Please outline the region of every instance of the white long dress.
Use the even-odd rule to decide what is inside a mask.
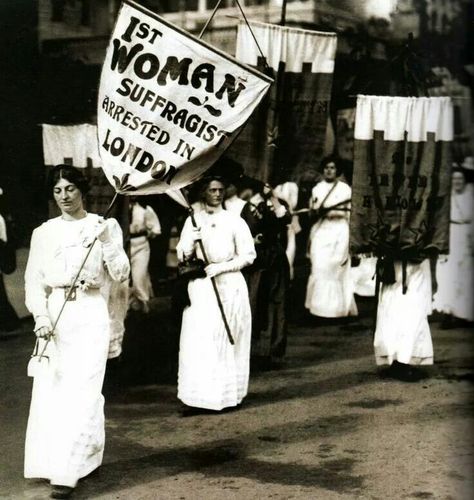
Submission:
[[[184,310],[180,341],[178,387],[178,398],[186,405],[214,410],[218,410],[240,404],[248,390],[251,331],[251,314],[247,286],[240,270],[254,261],[256,254],[250,230],[242,217],[218,207],[212,214],[202,211],[195,215],[197,224],[201,229],[202,240],[209,259],[211,263],[219,263],[224,273],[216,275],[216,281],[231,332],[236,344],[232,346],[227,337],[210,278],[197,279],[190,282],[188,288],[191,305]],[[192,221],[188,218],[185,223],[177,249],[179,258],[192,255],[195,250],[197,255],[202,257],[192,238]]]
[[[152,288],[151,281],[148,269],[150,258],[150,246],[147,234],[142,234],[138,236],[133,235],[148,232],[155,236],[161,234],[161,226],[158,217],[153,209],[149,206],[143,207],[138,203],[134,203],[132,207],[132,211],[130,227],[130,233],[131,237],[130,242],[131,264],[132,288],[131,295],[135,297],[140,301],[146,303],[149,301],[152,294]]]
[[[349,248],[349,212],[339,211],[329,211],[326,216],[315,223],[311,229],[309,249],[311,264],[311,273],[308,280],[305,305],[312,315],[331,318],[351,316],[358,314],[357,308],[354,297],[354,286],[351,278]],[[330,207],[334,205],[351,199],[351,189],[346,183],[339,181],[324,203],[324,207]],[[334,184],[323,180],[317,184],[312,191],[313,208],[318,209]],[[340,206],[349,206],[350,202]]]
[[[451,198],[450,250],[447,258],[440,257],[437,264],[437,276],[438,290],[434,297],[433,308],[437,311],[453,315],[458,318],[474,322],[474,225],[473,204],[474,196],[470,186],[466,186],[464,192],[460,194],[453,192]]]
[[[395,273],[396,283],[389,285],[383,284],[380,291],[379,302],[377,312],[377,323],[374,340],[375,356],[377,365],[390,364],[395,360],[401,363],[416,365],[424,365],[433,364],[433,348],[430,330],[428,322],[428,315],[431,311],[431,277],[429,260],[425,260],[419,264],[407,263],[406,276],[407,291],[403,295],[402,270],[402,262],[395,261]]]
[[[34,380],[25,446],[25,477],[50,479],[51,483],[74,487],[79,479],[87,475],[101,464],[104,447],[104,399],[101,392],[109,346],[109,319],[106,300],[100,290],[110,278],[119,282],[128,278],[129,262],[123,248],[121,228],[114,219],[107,220],[111,237],[110,243],[96,242],[79,278],[89,286],[87,291],[76,290],[75,299],[67,302],[55,331],[53,357],[48,369],[37,374]],[[66,288],[71,284],[88,249],[87,244],[91,242],[98,216],[89,213],[85,218],[68,222],[60,217],[49,220],[33,231],[29,257],[25,275],[26,304],[36,320],[35,331],[42,326],[52,326],[64,301]]]

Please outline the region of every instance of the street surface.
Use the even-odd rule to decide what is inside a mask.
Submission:
[[[370,309],[371,302],[362,302],[363,317],[346,323],[318,325],[295,310],[290,333],[287,363],[279,370],[252,372],[249,394],[241,409],[217,415],[181,416],[181,407],[176,397],[176,335],[169,326],[168,300],[155,298],[155,308],[147,321],[132,316],[121,362],[110,364],[105,385],[107,440],[103,467],[86,480],[81,481],[74,495],[75,499],[177,499],[181,500],[238,499],[419,499],[466,500],[472,498],[474,461],[473,406],[474,397],[473,348],[473,331],[466,329],[441,330],[436,322],[432,324],[436,365],[428,370],[428,378],[414,384],[391,380],[376,368],[373,359]],[[33,344],[30,321],[25,320],[21,331],[0,337],[1,450],[0,463],[0,499],[40,499],[49,497],[49,486],[45,481],[24,480],[22,476],[23,447],[32,381],[26,375],[26,367]]]

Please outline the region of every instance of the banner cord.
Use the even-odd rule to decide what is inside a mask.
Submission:
[[[237,5],[240,11],[249,30],[261,55],[263,59],[264,64],[266,68],[269,68],[269,66],[266,58],[261,48],[253,31],[242,7],[239,0],[236,0]]]
[[[218,0],[218,1],[215,6],[212,13],[208,20],[207,20],[198,37],[200,39],[202,38],[209,25],[212,21],[220,6],[222,2],[222,0]]]
[[[268,64],[267,59],[264,54],[251,27],[246,15],[243,9],[239,0],[235,0],[237,5],[244,20],[251,34],[260,53],[262,57],[265,68],[270,68]],[[198,37],[200,39],[202,38],[205,32],[215,16],[223,0],[219,0],[215,6],[210,16],[206,22],[200,33]]]

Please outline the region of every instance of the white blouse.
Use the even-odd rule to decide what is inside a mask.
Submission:
[[[39,317],[48,318],[47,300],[51,289],[57,287],[67,287],[71,285],[89,249],[90,244],[94,238],[99,216],[94,214],[88,214],[84,218],[77,220],[65,220],[60,217],[53,218],[44,223],[33,231],[28,261],[25,274],[25,301],[27,307],[37,321]],[[104,286],[108,277],[115,281],[123,281],[128,278],[130,268],[128,258],[123,248],[123,240],[121,228],[115,219],[107,219],[110,236],[110,241],[105,243],[96,242],[78,278],[78,282],[82,281],[92,288],[100,288]]]
[[[203,243],[210,263],[229,263],[225,270],[234,271],[239,270],[253,262],[256,257],[255,249],[252,236],[247,224],[240,216],[219,207],[211,213],[202,211],[195,214],[196,223],[200,230]],[[193,230],[192,220],[188,217],[184,225],[177,248],[178,257],[181,261],[184,257],[188,258],[195,252],[198,257],[203,258],[198,246],[192,238]]]
[[[139,233],[143,231],[148,231],[154,235],[158,235],[161,234],[161,226],[157,215],[155,211],[148,205],[144,208],[138,203],[134,203],[132,207],[131,213],[130,232],[133,236],[134,233]]]
[[[351,189],[349,185],[342,181],[339,180],[337,184],[324,202],[324,208],[328,208],[340,203],[342,204],[336,208],[350,208],[351,193]],[[333,188],[334,184],[323,180],[315,185],[312,190],[312,209],[319,209],[324,199],[329,192]],[[335,210],[327,212],[329,218],[333,217],[350,218],[350,211]],[[341,203],[342,202],[348,202],[346,203]]]

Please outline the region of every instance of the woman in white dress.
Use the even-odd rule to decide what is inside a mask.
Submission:
[[[351,189],[347,183],[337,179],[338,172],[336,163],[332,158],[327,158],[322,161],[323,171],[323,179],[312,190],[311,208],[320,216],[311,228],[309,240],[309,253],[311,261],[311,273],[308,280],[305,305],[312,315],[328,318],[336,318],[357,315],[357,307],[355,302],[353,282],[351,278],[349,248],[349,211],[351,196]]]
[[[131,198],[130,242],[132,284],[131,299],[137,301],[145,313],[149,312],[149,301],[152,294],[152,285],[148,269],[150,258],[150,249],[149,238],[154,238],[161,233],[161,226],[156,212],[148,205],[144,207],[138,202],[136,198]]]
[[[223,209],[224,185],[221,179],[209,177],[204,182],[204,209],[194,215],[199,229],[194,229],[190,217],[185,222],[177,249],[180,261],[193,255],[203,258],[197,242],[201,238],[210,263],[205,269],[207,277],[190,281],[188,288],[190,305],[184,309],[180,341],[178,387],[178,398],[189,407],[218,411],[228,407],[234,407],[240,404],[247,393],[248,388],[251,333],[251,314],[247,286],[240,270],[254,261],[256,255],[252,236],[246,222],[238,215]],[[235,345],[230,345],[211,281],[211,277],[215,278],[225,313]]]
[[[467,186],[464,169],[453,169],[452,176],[451,213],[449,255],[438,259],[436,274],[437,278],[437,292],[434,297],[433,309],[452,317],[469,321],[474,321],[474,219],[473,211],[474,207],[474,198],[471,184]],[[450,326],[451,322],[445,321],[444,326]]]
[[[129,261],[123,249],[121,228],[114,219],[105,220],[94,214],[88,214],[83,207],[83,196],[87,191],[87,182],[80,171],[71,166],[59,165],[52,170],[49,181],[49,189],[61,212],[60,216],[49,220],[34,230],[25,276],[26,305],[33,315],[35,322],[35,332],[41,347],[46,338],[51,338],[47,352],[50,357],[48,369],[40,371],[35,375],[26,437],[24,474],[26,478],[44,478],[51,481],[53,498],[68,498],[79,480],[101,465],[104,447],[104,399],[101,393],[109,347],[109,319],[106,300],[101,292],[108,280],[123,281],[129,277]],[[52,329],[70,287],[95,236],[98,238],[63,311],[54,331]]]

